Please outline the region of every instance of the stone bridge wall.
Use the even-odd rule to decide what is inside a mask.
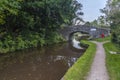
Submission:
[[[74,26],[64,27],[63,29],[59,30],[59,32],[66,40],[70,40],[69,39],[70,34],[77,32],[81,32],[86,33],[93,37],[94,38],[100,38],[102,33],[106,36],[110,35],[109,34],[109,30],[104,29],[100,28],[93,27],[91,26],[78,25]],[[95,31],[92,30],[93,28],[94,30]]]

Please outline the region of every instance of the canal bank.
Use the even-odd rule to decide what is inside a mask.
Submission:
[[[90,70],[91,65],[93,61],[94,55],[95,57],[96,48],[96,44],[92,43],[93,42],[84,41],[82,42],[89,45],[89,46],[87,50],[85,51],[84,55],[81,56],[75,63],[67,72],[63,77],[61,80],[85,80],[89,70]]]

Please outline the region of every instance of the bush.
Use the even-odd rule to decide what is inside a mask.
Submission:
[[[46,44],[50,44],[57,43],[64,41],[63,37],[56,32],[52,32],[48,37],[47,41],[46,39]]]
[[[24,36],[20,35],[15,38],[11,37],[13,36],[7,35],[2,42],[1,40],[0,43],[0,53],[3,53],[12,52],[16,50],[20,50],[28,48],[38,47],[39,46],[43,46],[49,44],[58,43],[62,41],[63,41],[63,40],[62,36],[58,35],[58,33],[57,32],[53,32],[53,34],[52,32],[47,40],[46,40],[41,36],[37,33],[32,33],[25,35]]]

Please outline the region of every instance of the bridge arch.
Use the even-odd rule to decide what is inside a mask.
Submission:
[[[73,37],[75,38],[75,37],[79,39],[79,40],[83,38],[83,36],[90,36],[88,33],[80,31],[75,31],[71,32],[68,36],[68,40],[71,41],[72,41]]]

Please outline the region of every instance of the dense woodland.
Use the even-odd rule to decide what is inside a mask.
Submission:
[[[79,3],[75,0],[0,0],[0,53],[13,52],[11,51],[19,50],[27,48],[41,46],[59,42],[63,40],[61,36],[56,31],[65,25],[71,25],[73,21],[74,18],[78,18],[79,15],[83,15],[82,11],[81,13],[82,4]]]

